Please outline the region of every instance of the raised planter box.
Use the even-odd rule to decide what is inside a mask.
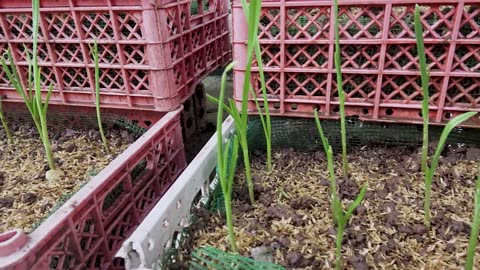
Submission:
[[[18,229],[0,235],[0,269],[14,270],[33,269],[123,269],[123,262],[114,257],[124,240],[136,229],[152,208],[171,186],[186,166],[185,156],[180,123],[181,108],[167,114],[119,156],[75,194],[28,236]]]
[[[192,206],[196,200],[209,198],[211,185],[215,185],[216,181],[211,175],[215,176],[215,170],[217,162],[216,137],[215,133],[204,147],[191,162],[187,168],[178,178],[165,195],[159,201],[150,213],[128,239],[126,239],[116,256],[125,260],[125,265],[126,269],[157,269],[158,264],[168,250],[176,245],[176,236],[180,235],[184,227],[188,225]],[[228,117],[223,124],[223,135],[226,136],[234,131],[234,123],[232,118]]]
[[[373,225],[371,217],[357,212],[344,238],[349,251],[342,256],[351,258],[362,252],[369,261],[361,265],[370,267],[386,265],[393,267],[402,267],[402,260],[396,261],[398,255],[411,256],[408,252],[418,252],[423,248],[429,248],[427,254],[408,261],[409,270],[428,263],[435,267],[440,267],[449,261],[459,266],[464,262],[466,245],[459,244],[468,242],[468,233],[455,233],[450,230],[453,224],[468,224],[473,206],[459,214],[455,214],[456,207],[436,213],[432,218],[439,220],[446,216],[445,223],[434,223],[432,233],[443,234],[440,238],[432,238],[428,233],[420,232],[417,236],[405,229],[422,223],[421,200],[416,205],[408,199],[398,201],[392,199],[394,195],[415,193],[415,200],[420,199],[423,191],[419,164],[415,159],[415,147],[421,146],[421,131],[417,131],[416,125],[366,123],[355,126],[349,126],[347,130],[352,181],[369,181],[368,195],[363,206],[380,216]],[[286,257],[291,247],[295,246],[297,256],[305,248],[300,257],[311,255],[305,263],[315,269],[333,267],[334,249],[335,226],[327,213],[331,210],[326,202],[330,196],[326,171],[326,162],[316,128],[312,119],[299,119],[276,117],[273,123],[274,152],[274,170],[272,174],[260,173],[264,168],[264,157],[257,157],[251,164],[257,169],[256,182],[260,187],[258,200],[250,210],[243,210],[248,203],[248,194],[234,191],[234,211],[237,240],[242,255],[247,256],[257,247],[272,247],[272,257]],[[176,262],[178,267],[187,265],[189,252],[202,245],[212,245],[221,249],[229,247],[223,218],[213,213],[209,216],[205,211],[195,211],[194,208],[205,207],[207,200],[216,198],[212,191],[217,186],[216,171],[217,138],[214,134],[210,140],[144,220],[124,243],[116,256],[125,259],[125,269],[168,269],[168,262]],[[471,160],[478,160],[478,132],[473,128],[450,136],[449,145],[456,146],[463,142],[467,154],[458,152],[455,147],[449,148],[443,156],[438,173],[454,168],[461,170],[460,175],[450,184],[473,191],[475,174]],[[446,176],[435,179],[436,206],[448,204],[447,193],[454,192],[446,183]],[[249,128],[252,149],[263,149],[263,130],[257,118]],[[340,130],[336,121],[323,121],[324,130],[336,149],[340,149],[339,138]],[[368,230],[373,226],[382,229],[388,214],[378,214],[393,203],[400,207],[391,215],[399,215],[399,220],[385,230]],[[393,239],[398,248],[394,254],[380,263],[373,259],[390,243],[384,238]],[[312,196],[312,201],[301,206],[294,207],[290,202],[300,199],[299,190]],[[230,116],[223,124],[223,138],[234,132],[234,122]],[[364,245],[371,236],[372,249],[354,245],[358,235],[366,235]],[[406,168],[403,174],[382,172],[386,166]],[[455,257],[443,249],[450,242],[457,243]],[[431,138],[434,142],[441,134],[441,127],[432,127]],[[286,263],[292,268],[305,268],[301,259]],[[412,242],[420,243],[415,251],[402,247]],[[347,193],[360,188],[358,183],[353,187],[342,182],[340,188],[352,188]],[[282,246],[277,237],[298,242]],[[367,232],[372,231],[375,236],[380,231],[383,240],[379,241]],[[184,236],[197,238],[197,242],[181,241]],[[308,234],[304,232],[305,227],[318,229],[314,233]],[[371,180],[363,177],[366,171],[373,172]],[[182,255],[172,260],[172,250]],[[240,184],[244,181],[241,171],[237,176]],[[352,201],[351,195],[344,195],[343,200]],[[348,261],[347,269],[358,269]],[[188,227],[196,220],[200,220],[198,226]],[[323,240],[321,248],[312,243]],[[253,215],[254,209],[266,216]],[[404,146],[392,150],[386,146]],[[279,190],[286,191],[284,196],[279,195]],[[290,213],[292,218],[283,216],[286,212]],[[201,230],[194,234],[193,227]],[[388,191],[392,183],[396,188]],[[397,214],[406,207],[408,211]],[[280,208],[288,211],[272,211]],[[202,213],[197,219],[194,213]],[[474,199],[468,196],[468,203]],[[262,235],[259,239],[255,238],[257,234]],[[253,223],[260,227],[250,227]],[[277,234],[271,234],[274,229]],[[398,158],[398,162],[391,161]]]
[[[61,1],[46,0],[41,2],[40,14],[39,55],[44,91],[53,83],[53,92],[50,103],[59,105],[94,106],[95,102],[94,81],[94,66],[90,46],[97,40],[99,48],[101,104],[105,108],[110,108],[167,111],[175,110],[192,94],[196,85],[212,71],[228,62],[231,58],[227,17],[227,2],[219,0],[199,0],[143,1],[139,0]],[[21,0],[19,1],[3,1],[0,5],[0,54],[4,54],[8,48],[12,53],[15,64],[25,89],[28,64],[26,60],[26,50],[32,51],[32,16],[31,1]],[[22,101],[13,88],[4,72],[0,72],[0,93],[5,103]]]

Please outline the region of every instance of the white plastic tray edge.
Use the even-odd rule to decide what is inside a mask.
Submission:
[[[211,174],[215,169],[217,161],[217,138],[215,133],[166,193],[132,234],[129,238],[125,240],[120,250],[117,252],[116,257],[122,257],[125,261],[125,266],[127,270],[141,270],[154,269],[157,261],[162,257],[169,248],[176,232],[182,232],[184,226],[188,226],[191,206],[196,195],[201,191],[203,196],[208,196],[209,184],[209,178]],[[234,131],[234,121],[230,116],[224,121],[222,133],[225,138]]]

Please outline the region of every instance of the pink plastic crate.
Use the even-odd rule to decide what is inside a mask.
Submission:
[[[466,111],[480,111],[480,0],[455,1],[451,0],[427,0],[423,1],[401,0],[381,0],[361,1],[339,0],[341,59],[342,57],[343,88],[346,93],[346,112],[348,116],[356,116],[369,121],[389,121],[411,123],[421,123],[422,119],[420,115],[422,95],[414,29],[413,11],[416,3],[420,3],[427,59],[431,71],[430,94],[430,116],[433,124],[443,124],[453,117]],[[338,97],[334,61],[334,34],[333,1],[313,1],[272,0],[263,2],[259,30],[259,36],[271,110],[272,114],[286,116],[312,117],[316,107],[323,118],[339,118]],[[240,106],[246,60],[247,27],[240,0],[233,0],[233,21],[234,59],[238,61],[234,73],[234,97]],[[254,67],[252,81],[257,95],[261,98],[258,69]],[[480,126],[480,121],[477,117],[472,119],[465,126]],[[250,113],[257,111],[252,98],[249,104]]]
[[[27,236],[19,231],[13,231],[0,234],[0,269],[16,270],[73,269],[123,269],[122,262],[114,257],[123,242],[135,229],[173,183],[186,166],[185,156],[180,123],[180,109],[167,114],[141,137],[74,195],[35,230]]]
[[[39,45],[39,64],[42,68],[43,87],[47,90],[51,82],[54,88],[51,104],[94,106],[95,97],[94,88],[94,67],[89,45],[93,45],[94,39],[99,40],[101,100],[103,107],[118,108],[132,108],[168,111],[178,108],[182,102],[190,96],[196,84],[213,70],[229,61],[231,57],[229,41],[227,2],[222,0],[154,0],[150,1],[138,0],[89,0],[83,1],[51,0],[42,0]],[[16,1],[0,1],[0,55],[8,48],[12,51],[14,60],[25,86],[27,69],[26,50],[32,51],[32,28],[31,1],[25,0]],[[6,96],[5,102],[21,101],[4,72],[0,72],[0,95]]]

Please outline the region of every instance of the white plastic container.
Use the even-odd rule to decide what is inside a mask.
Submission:
[[[209,197],[209,190],[219,181],[211,178],[216,167],[217,161],[217,134],[215,133],[171,187],[127,240],[123,244],[116,256],[125,259],[125,266],[127,270],[138,270],[157,269],[159,262],[164,255],[175,243],[175,236],[182,232],[183,228],[190,224],[190,211],[195,198],[201,197],[200,201]],[[230,116],[224,121],[222,133],[225,138],[234,131],[234,121]]]

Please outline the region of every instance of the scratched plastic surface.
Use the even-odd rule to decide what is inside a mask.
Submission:
[[[231,59],[229,40],[227,4],[224,0],[171,0],[167,1],[117,0],[96,0],[78,1],[56,0],[42,0],[39,43],[39,63],[42,67],[42,79],[45,93],[51,83],[53,87],[52,104],[94,106],[95,102],[94,83],[94,67],[90,47],[96,39],[99,43],[100,81],[101,100],[103,107],[145,109],[160,111],[168,111],[178,108],[182,102],[190,96],[194,90],[195,85],[216,68],[223,65]],[[21,76],[23,86],[26,86],[27,66],[26,51],[32,51],[32,20],[31,1],[22,0],[14,1],[1,0],[0,5],[0,55],[8,48],[13,52],[13,59]],[[4,96],[4,102],[22,102],[4,72],[0,71],[0,95]]]
[[[124,269],[122,260],[115,259],[115,255],[125,239],[131,234],[174,182],[186,166],[180,119],[180,109],[167,114],[134,143],[65,203],[28,236],[28,241],[24,244],[24,239],[16,239],[17,243],[8,243],[9,239],[0,236],[0,269],[16,270],[79,269]],[[4,247],[8,244],[12,246],[11,251]]]
[[[416,3],[421,2],[421,19],[424,30],[427,60],[430,70],[430,118],[433,124],[444,124],[453,117],[466,111],[480,111],[480,1],[428,0],[424,1],[390,0],[353,1],[339,0],[339,15],[343,86],[346,96],[346,111],[348,116],[356,116],[369,121],[390,121],[402,123],[421,123],[421,104],[422,96],[419,67],[416,49],[413,12]],[[339,118],[338,97],[334,61],[334,46],[333,1],[273,1],[263,1],[259,31],[259,35],[271,112],[276,115],[313,117],[313,110],[318,108],[323,118]],[[234,72],[234,96],[240,106],[245,67],[247,31],[245,20],[240,0],[233,0],[233,20],[234,58],[239,62]],[[261,98],[258,73],[251,79],[257,95]],[[478,117],[472,119],[465,126],[480,126],[480,122]],[[255,104],[251,98],[249,105],[250,113],[256,113]]]

